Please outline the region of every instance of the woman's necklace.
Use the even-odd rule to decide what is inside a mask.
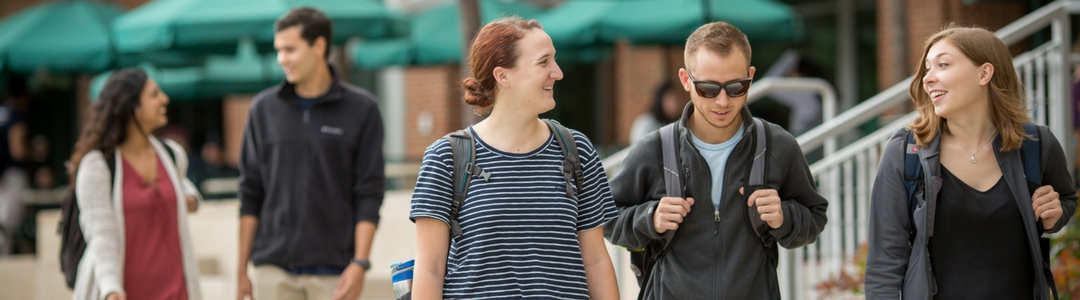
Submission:
[[[994,136],[996,133],[996,129],[995,129],[985,142],[974,152],[969,152],[971,156],[970,157],[970,163],[975,165],[976,161],[975,154],[985,147]],[[966,152],[968,152],[961,143],[958,143],[962,149]]]

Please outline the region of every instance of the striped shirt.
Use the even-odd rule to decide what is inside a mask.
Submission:
[[[448,256],[443,295],[444,299],[588,299],[588,290],[577,232],[598,228],[606,221],[617,216],[603,166],[589,140],[580,132],[572,131],[580,156],[585,180],[575,199],[567,198],[566,183],[559,169],[564,159],[559,145],[552,135],[542,147],[527,153],[508,153],[489,146],[469,127],[476,144],[476,163],[491,175],[489,182],[473,177],[458,219],[464,235],[452,240]],[[445,139],[441,139],[427,148],[412,199],[410,219],[425,217],[448,222],[452,199],[453,157],[450,143]]]

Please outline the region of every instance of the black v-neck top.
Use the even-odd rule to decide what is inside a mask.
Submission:
[[[942,166],[943,183],[937,205],[934,234],[929,241],[929,252],[937,286],[936,299],[1032,299],[1034,282],[1033,269],[1020,210],[1003,177],[987,191],[979,191],[966,184]]]

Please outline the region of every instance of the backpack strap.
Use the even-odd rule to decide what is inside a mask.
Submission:
[[[651,291],[652,276],[655,266],[664,255],[669,252],[680,231],[676,230],[668,230],[663,234],[661,240],[650,242],[644,249],[636,250],[631,250],[631,267],[638,279],[640,288],[637,299],[645,299],[647,293]],[[661,140],[661,144],[665,190],[667,196],[685,198],[685,192],[681,176],[679,159],[677,147],[678,139],[678,123],[673,123],[664,126],[658,130]]]
[[[1041,147],[1040,134],[1037,126],[1032,123],[1023,123],[1024,132],[1031,137],[1023,139],[1021,147],[1021,152],[1025,178],[1028,184],[1029,189],[1028,193],[1031,194],[1042,185],[1041,180]],[[1040,248],[1043,273],[1052,293],[1053,299],[1059,299],[1054,277],[1050,267],[1050,240],[1044,237],[1040,237]],[[1041,226],[1035,226],[1040,234],[1043,231]]]
[[[1041,184],[1041,163],[1040,159],[1041,151],[1038,128],[1034,123],[1024,123],[1023,127],[1026,133],[1033,138],[1027,139],[1023,139],[1022,144],[1021,151],[1023,162],[1025,177],[1030,187],[1037,189]],[[1028,193],[1033,193],[1035,189],[1031,189]]]
[[[914,132],[910,131],[908,135],[905,149],[904,172],[904,183],[907,194],[907,203],[910,226],[909,235],[909,243],[914,241],[915,236],[917,232],[914,222],[914,211],[917,205],[917,192],[924,186],[921,161],[918,155],[918,148]]]
[[[563,175],[566,182],[566,193],[569,198],[576,198],[576,191],[572,188],[576,186],[578,192],[582,189],[584,178],[579,155],[574,138],[569,129],[555,121],[548,119],[543,120],[555,137],[560,146],[564,159],[562,166],[560,166],[560,171]]]
[[[765,183],[765,164],[766,160],[765,155],[767,148],[767,137],[765,131],[765,123],[760,119],[755,117],[753,120],[756,127],[755,144],[752,166],[748,184],[752,187],[764,187]]]
[[[662,145],[663,169],[666,195],[669,197],[685,198],[684,188],[680,173],[681,168],[678,159],[678,150],[675,148],[678,140],[678,123],[672,123],[662,127],[659,131]],[[675,238],[677,230],[668,230],[663,235],[662,250],[657,255],[657,259],[665,254],[669,249]]]
[[[766,188],[765,179],[767,157],[766,154],[768,147],[766,128],[766,124],[760,118],[752,118],[755,126],[754,143],[752,162],[750,173],[747,184],[744,188],[744,193],[745,197],[749,197],[755,191]],[[763,244],[767,247],[771,246],[772,239],[768,232],[769,228],[767,222],[761,220],[760,213],[758,213],[756,205],[748,207],[748,212],[747,216],[752,230]]]
[[[662,147],[664,177],[667,197],[683,197],[684,193],[680,175],[680,167],[678,163],[678,154],[676,148],[676,142],[678,134],[677,124],[673,123],[663,127],[660,132]]]
[[[120,150],[115,150],[111,153],[102,155],[109,170],[110,176],[110,190],[114,187],[116,177],[117,163],[116,156],[119,154],[116,152]],[[109,198],[112,199],[112,195],[110,195]]]
[[[165,151],[168,155],[170,159],[174,166],[177,166],[177,161],[175,151],[172,147],[169,142],[165,141],[162,141],[162,145]]]
[[[460,237],[463,233],[457,218],[464,201],[473,175],[483,178],[486,182],[490,179],[491,173],[484,171],[475,164],[476,157],[475,152],[475,144],[471,135],[467,129],[461,129],[442,137],[450,142],[453,156],[453,168],[451,171],[453,175],[453,198],[450,213],[449,220],[452,238]]]

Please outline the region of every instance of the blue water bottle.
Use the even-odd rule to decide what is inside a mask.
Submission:
[[[392,280],[392,286],[395,294],[395,298],[399,300],[409,299],[411,295],[410,293],[412,285],[414,260],[409,260],[404,262],[395,262],[391,264]]]

